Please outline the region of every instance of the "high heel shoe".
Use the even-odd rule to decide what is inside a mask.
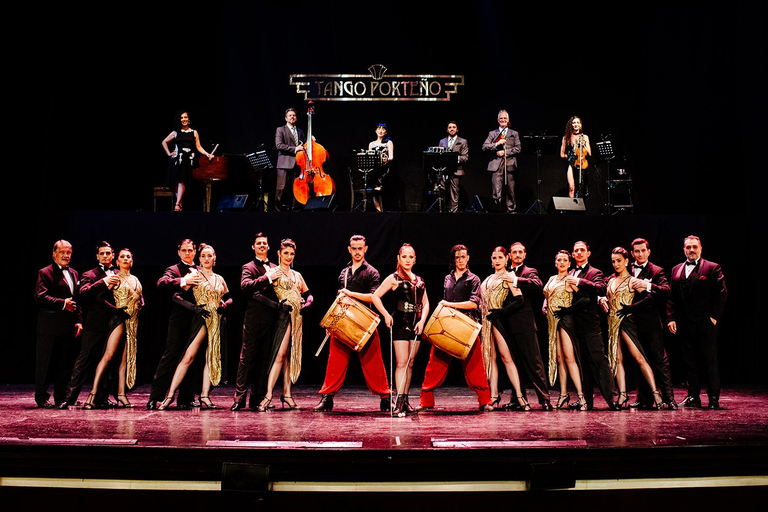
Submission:
[[[292,396],[288,396],[281,394],[280,399],[281,403],[281,407],[284,409],[287,403],[289,410],[299,409],[298,408],[298,406]]]
[[[167,410],[173,402],[174,400],[174,395],[172,395],[166,397],[157,408],[157,410]]]
[[[120,408],[132,408],[135,406],[126,398],[128,397],[124,394],[118,394],[117,397],[117,407]]]
[[[578,395],[577,393],[578,401],[573,403],[568,406],[572,409],[582,411],[586,411],[588,410],[588,406],[584,397],[583,393],[579,393]]]
[[[530,405],[526,398],[525,399],[522,395],[515,398],[517,398],[518,406],[519,404],[518,410],[523,411],[530,411],[531,409]]]
[[[407,414],[416,414],[418,413],[416,409],[412,406],[410,404],[408,395],[404,395],[404,409]]]
[[[628,409],[629,407],[629,398],[627,392],[619,392],[619,399],[616,403],[616,404],[619,409]]]
[[[271,402],[272,400],[270,396],[270,398],[264,397],[257,407],[256,410],[259,412],[266,412],[270,407]]]
[[[203,409],[216,409],[219,407],[212,403],[212,402],[208,396],[200,396],[200,408]]]
[[[655,389],[652,393],[654,398],[654,408],[657,410],[661,410],[664,408],[664,404],[662,398],[661,392]]]
[[[570,398],[570,394],[568,393],[564,395],[559,395],[559,397],[555,407],[557,409],[567,409],[569,406]]]
[[[502,397],[501,394],[500,395],[495,397],[491,397],[492,401],[490,405],[495,409],[499,408],[499,406],[501,402]]]
[[[94,401],[96,395],[93,393],[89,393],[89,395],[87,399],[83,404],[83,409],[86,410],[90,410],[95,408]]]
[[[395,407],[392,412],[392,415],[396,417],[405,417],[406,415],[404,394],[403,396],[402,394],[397,396]]]

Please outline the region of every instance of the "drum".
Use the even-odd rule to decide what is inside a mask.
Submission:
[[[459,359],[465,359],[468,355],[481,330],[481,325],[469,316],[455,309],[439,304],[425,326],[423,336],[436,347]]]
[[[359,352],[365,345],[378,326],[380,319],[373,311],[353,298],[339,294],[321,321],[319,325],[327,330],[325,331],[354,350]]]

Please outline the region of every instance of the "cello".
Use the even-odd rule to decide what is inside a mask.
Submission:
[[[313,140],[312,131],[312,116],[314,112],[313,104],[310,100],[308,111],[307,140],[304,145],[305,151],[296,154],[296,162],[301,168],[301,174],[294,179],[293,192],[296,202],[306,204],[309,198],[313,196],[327,196],[335,193],[335,184],[333,180],[323,169],[322,165],[328,158],[328,154],[324,147]]]

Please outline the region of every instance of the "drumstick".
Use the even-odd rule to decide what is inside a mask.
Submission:
[[[315,357],[318,357],[324,346],[330,335],[331,334],[327,332],[325,337],[323,341],[317,351],[315,355]]]

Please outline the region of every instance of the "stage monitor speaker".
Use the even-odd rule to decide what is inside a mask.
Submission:
[[[247,204],[248,198],[248,194],[234,194],[232,195],[225,195],[221,197],[217,205],[217,211],[224,211],[243,210]]]
[[[465,209],[466,212],[483,213],[487,213],[487,210],[485,208],[481,199],[478,195],[474,195],[469,201]]]
[[[548,211],[555,213],[586,213],[586,207],[583,198],[559,197],[552,196]]]
[[[308,198],[306,203],[303,210],[330,210],[331,205],[335,194],[333,194],[326,196],[313,196]]]

